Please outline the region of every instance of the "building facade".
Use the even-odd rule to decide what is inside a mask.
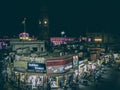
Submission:
[[[24,41],[18,40],[11,40],[10,43],[13,51],[15,51],[19,49],[23,49],[23,50],[27,51],[31,50],[29,51],[43,52],[47,51],[46,50],[45,47],[45,43],[46,42],[37,40],[35,41],[26,41],[22,40]]]

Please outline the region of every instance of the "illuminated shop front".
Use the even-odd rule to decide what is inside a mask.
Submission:
[[[74,76],[75,78],[73,79],[77,78],[78,80],[83,77],[84,73],[88,72],[87,71],[87,64],[88,60],[86,59],[84,60],[79,60],[78,63],[78,69],[74,70]]]
[[[89,75],[93,73],[97,67],[97,62],[93,61],[89,61],[87,66],[88,70],[89,71],[87,71]]]
[[[57,58],[49,59],[46,60],[46,66],[47,74],[52,80],[51,88],[52,86],[52,88],[57,87],[59,87],[59,83],[62,77],[65,76],[67,80],[67,72],[68,72],[73,68],[72,63],[72,56],[69,57],[61,57]]]
[[[88,62],[88,58],[87,58],[85,59],[84,60],[84,67],[83,65],[84,72],[87,72],[88,70],[88,66],[87,68]]]
[[[79,61],[79,63],[78,67],[79,73],[86,72],[87,72],[88,68],[87,67],[88,63],[88,59],[84,59],[84,60]]]
[[[27,70],[27,61],[14,61],[14,65],[13,63],[14,66],[13,71],[12,75],[13,73],[13,77],[16,82],[17,85],[21,83],[19,82],[24,83],[25,83],[26,79],[25,81],[26,78],[25,78]]]
[[[28,78],[27,76],[28,80],[27,78],[27,84],[31,84],[32,86],[32,88],[42,87],[45,80],[46,74],[46,65],[43,63],[29,62],[28,62],[27,66]]]
[[[81,61],[79,61],[78,71],[78,75],[81,77],[82,74],[87,71],[87,69],[86,65],[83,60]]]
[[[52,59],[48,59],[46,60],[46,64],[47,74],[51,73],[54,74],[58,74],[66,72],[70,70],[70,68],[71,70],[73,66],[72,63],[72,57],[68,57],[66,58],[60,58]]]
[[[44,74],[38,73],[24,72],[15,71],[14,73],[15,77],[14,75],[14,79],[16,83],[17,88],[18,87],[23,86],[28,86],[32,88],[33,89],[34,88],[43,87],[43,84],[45,80],[46,75]]]
[[[14,69],[13,73],[14,75],[13,76],[15,77],[13,77],[16,83],[16,84],[18,87],[23,86],[28,86],[32,88],[32,89],[35,88],[42,87],[44,82],[45,81],[46,81],[45,77],[46,79],[46,67],[45,63],[30,62],[24,61],[15,61],[14,64]]]
[[[38,73],[28,73],[27,76],[26,84],[27,83],[26,85],[28,85],[32,87],[32,90],[34,88],[43,87],[44,79],[45,75],[42,75]]]
[[[88,67],[88,71],[91,71],[92,69],[92,63],[93,62],[89,61],[87,67]]]
[[[81,61],[79,61],[79,67],[78,65],[79,75],[83,73],[84,69],[83,68],[84,64],[83,60]]]

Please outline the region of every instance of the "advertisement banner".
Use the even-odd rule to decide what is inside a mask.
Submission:
[[[72,63],[68,63],[70,64],[66,64],[64,67],[64,70],[67,71],[73,68],[73,67]]]
[[[29,63],[28,62],[27,67],[28,70],[32,70],[36,72],[46,72],[46,65],[42,63],[35,63],[31,62],[33,63]]]
[[[57,66],[47,66],[47,73],[63,73],[67,71],[68,71],[73,68],[72,63],[69,63],[69,64]]]
[[[64,67],[63,65],[59,66],[47,66],[47,73],[61,73],[65,72]]]

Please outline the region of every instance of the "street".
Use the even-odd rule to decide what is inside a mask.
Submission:
[[[115,66],[112,68],[108,67],[110,68],[106,67],[106,70],[104,74],[102,75],[103,79],[102,81],[97,83],[93,86],[89,86],[81,87],[80,90],[82,89],[83,90],[120,90],[120,71],[116,70],[116,66]]]
[[[79,85],[79,90],[120,90],[120,70],[119,72],[116,68],[116,65],[113,66],[115,67],[105,67],[105,71],[106,70],[102,76],[103,78],[101,81],[94,84],[93,82],[89,82],[89,85],[87,86],[80,84]],[[68,89],[66,90],[73,90],[70,88]],[[58,89],[59,90],[64,90],[62,89]],[[56,90],[56,89],[52,89],[52,90]]]
[[[109,74],[109,78],[106,78],[101,84],[100,82],[96,88],[95,86],[95,90],[120,90],[120,71],[114,70],[116,69],[112,69],[109,71],[112,71],[107,74]]]

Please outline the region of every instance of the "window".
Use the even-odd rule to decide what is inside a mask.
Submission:
[[[39,49],[36,47],[31,48],[34,50],[32,51],[37,51]]]
[[[44,47],[41,47],[41,51],[42,53],[44,49],[42,48]]]

